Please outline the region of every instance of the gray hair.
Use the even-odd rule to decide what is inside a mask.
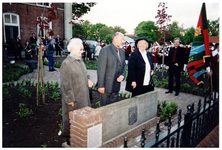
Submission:
[[[116,36],[120,35],[123,35],[124,36],[121,32],[117,32],[113,34],[112,38],[113,40]]]
[[[71,39],[67,47],[67,48],[70,53],[72,48],[76,50],[76,49],[80,47],[78,46],[83,44],[83,43],[81,39],[77,38],[72,38],[74,39]]]

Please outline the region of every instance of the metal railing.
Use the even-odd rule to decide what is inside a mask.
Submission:
[[[167,126],[167,131],[166,131],[161,134],[160,133],[159,120],[157,123],[155,133],[155,138],[150,141],[147,143],[145,143],[146,139],[145,134],[145,130],[146,129],[142,128],[142,133],[140,143],[141,148],[146,147],[160,147],[158,148],[165,147],[195,147],[214,129],[219,123],[219,98],[215,97],[207,100],[207,98],[205,95],[203,107],[201,109],[201,100],[199,100],[196,113],[195,111],[194,113],[194,103],[187,106],[187,111],[184,116],[184,120],[182,122],[182,110],[180,109],[177,117],[178,121],[177,125],[171,127],[172,123],[171,122],[171,117],[169,114],[169,118]],[[124,148],[128,147],[127,144],[127,137],[125,137],[124,142]]]

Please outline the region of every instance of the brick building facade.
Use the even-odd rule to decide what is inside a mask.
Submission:
[[[15,39],[19,34],[21,39],[23,46],[26,40],[28,42],[33,32],[37,37],[39,33],[39,31],[38,27],[36,23],[37,19],[37,17],[41,16],[45,9],[51,5],[57,6],[58,12],[57,20],[53,20],[50,24],[50,28],[53,30],[54,34],[55,35],[59,34],[62,39],[65,37],[65,29],[64,24],[66,17],[64,17],[65,12],[64,11],[64,3],[2,3],[2,15],[3,19],[2,26],[3,37],[2,38],[4,43],[11,44],[11,40]],[[9,45],[8,52],[9,53],[13,53],[13,50],[12,50]],[[71,20],[73,18],[67,18],[67,20]]]

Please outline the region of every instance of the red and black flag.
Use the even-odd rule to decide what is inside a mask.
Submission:
[[[193,40],[193,44],[190,53],[187,68],[190,77],[197,85],[205,83],[203,81],[203,74],[205,70],[205,64],[204,66],[207,57],[210,57],[209,42],[209,37],[208,32],[207,21],[206,12],[205,3],[203,3],[201,11],[197,25]]]

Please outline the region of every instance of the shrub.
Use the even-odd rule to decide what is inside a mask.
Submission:
[[[11,80],[17,81],[20,77],[21,76],[27,73],[28,72],[28,68],[27,67],[23,67],[19,65],[15,64],[11,64],[8,63],[4,64],[3,69],[3,82],[8,82],[13,81]]]
[[[181,91],[188,92],[190,91],[191,87],[188,83],[185,83],[181,85]]]
[[[165,120],[170,116],[168,115],[172,115],[176,114],[178,107],[176,103],[174,102],[169,103],[171,104],[167,104],[166,101],[163,101],[162,104],[162,114],[160,116],[160,121],[163,121]]]
[[[50,97],[56,101],[59,96],[59,93],[55,92],[52,93],[54,94]]]
[[[19,103],[19,112],[14,112],[17,114],[22,118],[24,118],[30,116],[32,113],[33,115],[33,113],[32,109],[26,108],[26,104],[22,103]]]
[[[6,99],[11,97],[11,96],[8,89],[4,88],[3,89],[3,99]]]

